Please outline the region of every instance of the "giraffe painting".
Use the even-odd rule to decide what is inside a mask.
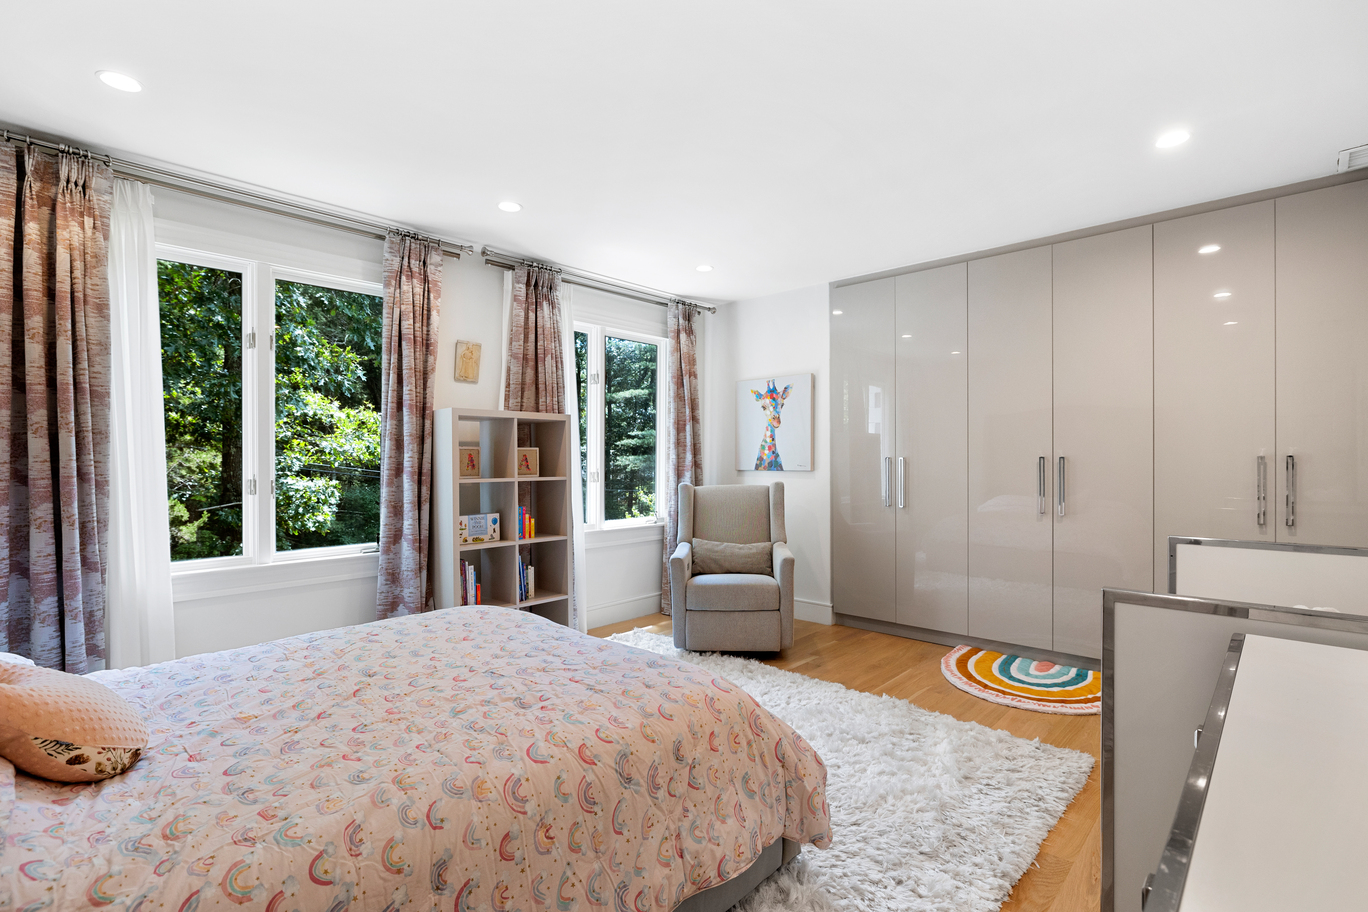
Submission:
[[[793,386],[786,384],[780,393],[774,380],[770,380],[764,394],[754,389],[750,390],[766,416],[765,432],[755,461],[755,471],[783,471],[782,461],[776,446],[775,431],[781,424],[781,410]]]

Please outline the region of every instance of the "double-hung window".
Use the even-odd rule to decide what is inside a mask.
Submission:
[[[171,555],[182,569],[272,562],[295,557],[319,557],[375,550],[379,520],[381,289],[377,283],[293,268],[272,261],[159,244],[158,270]]]
[[[585,523],[588,528],[608,528],[661,521],[665,508],[661,485],[664,473],[662,421],[664,417],[666,339],[577,320],[574,330],[581,447],[582,493]]]

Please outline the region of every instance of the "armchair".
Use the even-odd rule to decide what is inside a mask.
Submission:
[[[693,651],[774,652],[793,645],[794,558],[785,538],[783,482],[770,485],[738,485],[696,486],[684,482],[679,488],[678,544],[669,564],[674,645]],[[772,543],[772,574],[736,573],[693,574],[693,539],[739,544]]]

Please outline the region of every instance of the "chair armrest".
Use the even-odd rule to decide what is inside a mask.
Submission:
[[[782,541],[773,543],[772,550],[772,558],[773,576],[779,585],[780,593],[781,633],[781,648],[792,647],[793,639],[794,594],[794,557],[787,543]]]
[[[669,562],[670,602],[673,638],[675,646],[682,649],[687,647],[686,625],[687,625],[686,587],[692,572],[692,551],[691,542],[684,541],[679,543]]]

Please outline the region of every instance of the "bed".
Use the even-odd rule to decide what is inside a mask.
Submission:
[[[581,634],[530,614],[499,608],[454,609],[329,631],[137,669],[94,673],[142,712],[152,732],[149,749],[127,774],[95,784],[63,785],[27,777],[0,759],[0,908],[26,910],[118,906],[129,912],[259,909],[271,912],[422,909],[489,910],[663,910],[707,907],[763,873],[798,844],[830,845],[823,762],[803,738],[736,687],[694,666]]]

